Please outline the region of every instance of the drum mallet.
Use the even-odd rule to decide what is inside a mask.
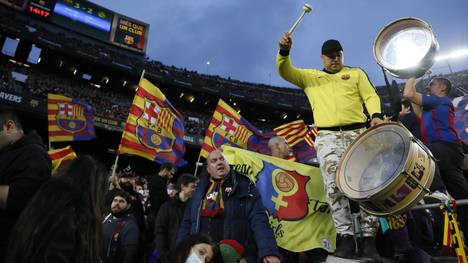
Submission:
[[[302,20],[305,15],[306,14],[311,12],[312,10],[312,6],[306,3],[303,7],[303,11],[302,13],[295,22],[292,26],[288,32],[291,35],[295,30],[297,26]]]

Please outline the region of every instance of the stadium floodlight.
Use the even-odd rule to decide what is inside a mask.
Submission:
[[[439,55],[435,57],[435,60],[438,61],[446,60],[451,59],[455,59],[463,57],[468,55],[468,49],[458,49],[460,50],[456,50],[444,55]]]

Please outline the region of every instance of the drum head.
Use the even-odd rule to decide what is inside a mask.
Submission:
[[[422,20],[415,18],[403,18],[392,22],[381,30],[374,43],[374,55],[379,65],[388,70],[393,75],[402,78],[407,78],[413,76],[418,76],[424,73],[434,64],[433,57],[438,48],[437,42],[430,26]]]
[[[391,123],[387,123],[379,125],[368,130],[355,140],[342,157],[338,172],[338,186],[350,199],[359,199],[368,198],[382,190],[388,185],[403,171],[408,158],[411,136],[408,130],[400,125]]]

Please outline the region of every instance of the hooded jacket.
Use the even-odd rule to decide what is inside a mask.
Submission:
[[[51,160],[47,152],[46,147],[42,142],[42,140],[35,131],[31,131],[16,142],[0,150],[0,185],[9,185],[9,190],[6,209],[0,211],[0,257],[2,257],[2,248],[6,247],[10,230],[12,229],[19,215],[23,209],[42,184],[51,177]]]

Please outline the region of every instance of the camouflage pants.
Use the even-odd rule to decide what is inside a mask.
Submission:
[[[346,196],[338,189],[336,182],[336,171],[341,157],[347,148],[354,140],[358,136],[366,130],[360,128],[359,130],[332,132],[320,132],[315,141],[315,145],[324,183],[325,191],[327,196],[327,200],[331,208],[333,220],[338,234],[345,234],[354,235],[353,222],[349,202]],[[360,224],[362,235],[366,237],[369,236],[375,237],[378,226],[378,218],[361,211]]]

